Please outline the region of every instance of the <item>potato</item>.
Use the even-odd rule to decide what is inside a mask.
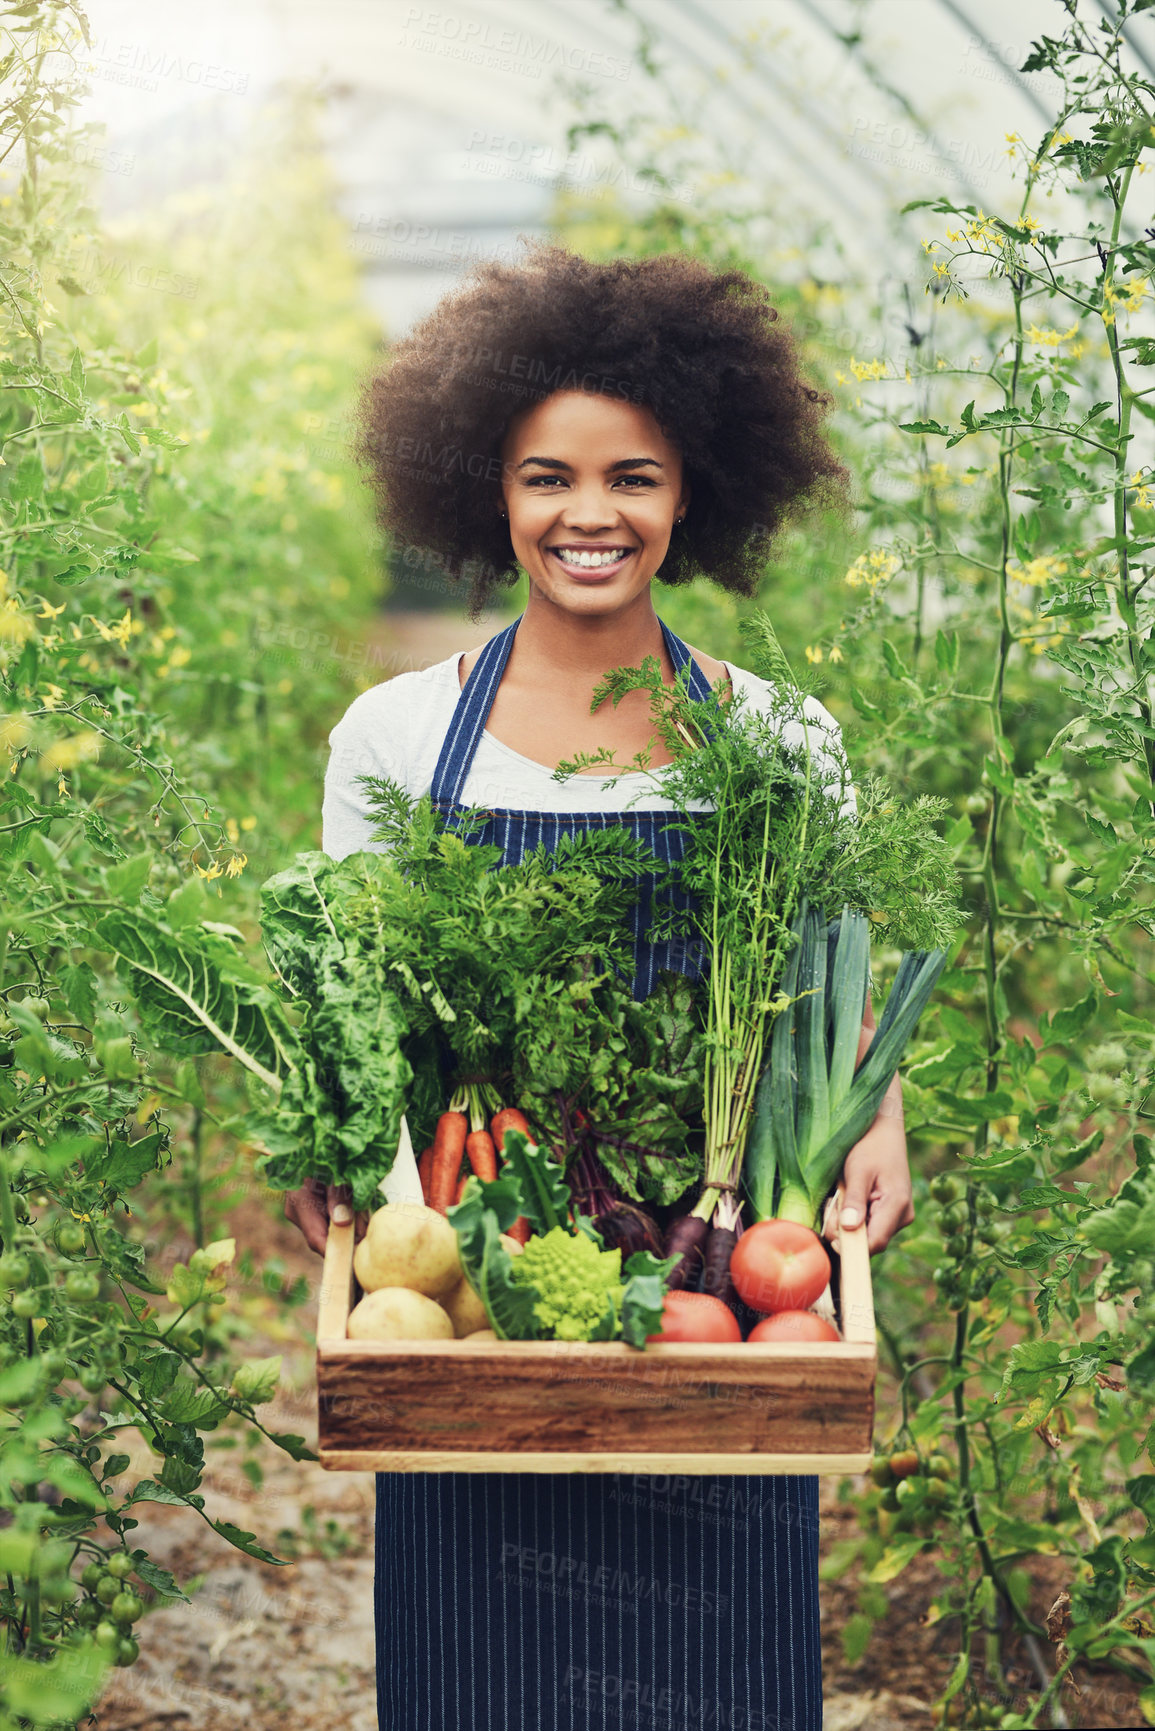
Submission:
[[[348,1339],[420,1340],[453,1339],[453,1324],[444,1310],[431,1299],[411,1289],[399,1287],[381,1287],[367,1294],[353,1309],[348,1320]]]
[[[455,1335],[460,1338],[488,1327],[488,1317],[483,1304],[466,1281],[462,1279],[440,1302],[453,1323]]]
[[[384,1287],[404,1287],[432,1299],[439,1299],[460,1283],[463,1273],[454,1229],[443,1215],[421,1203],[386,1204],[371,1214],[365,1236],[356,1247],[353,1260],[354,1272],[364,1292],[368,1293]]]
[[[498,1337],[492,1328],[484,1328],[473,1332],[464,1337],[467,1341],[485,1342],[488,1341],[496,1341]]]

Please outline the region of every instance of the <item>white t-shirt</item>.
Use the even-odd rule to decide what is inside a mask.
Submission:
[[[359,694],[329,734],[331,753],[324,780],[322,850],[337,860],[353,852],[382,848],[371,839],[374,826],[365,789],[355,781],[359,775],[386,777],[401,784],[412,798],[429,793],[436,764],[460,694],[460,652],[426,669],[400,674]],[[461,794],[461,804],[516,810],[567,812],[676,809],[659,791],[663,769],[625,774],[609,787],[609,774],[584,772],[563,782],[554,781],[552,769],[510,748],[486,731],[481,736]],[[805,724],[789,721],[783,732],[788,745],[802,746],[805,733],[826,791],[851,815],[857,810],[837,721],[816,698],[804,699]],[[753,673],[731,665],[728,669],[735,694],[743,692],[749,708],[772,716],[776,688]]]

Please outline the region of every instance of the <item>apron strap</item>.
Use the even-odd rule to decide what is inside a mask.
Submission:
[[[436,764],[431,785],[431,797],[435,808],[447,814],[458,804],[504,671],[521,616],[486,643],[459,697]],[[710,684],[685,643],[659,618],[666,647],[676,674],[690,663],[689,696],[700,702],[710,696]]]

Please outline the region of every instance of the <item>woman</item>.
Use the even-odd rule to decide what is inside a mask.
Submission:
[[[657,655],[667,683],[688,660],[695,694],[719,683],[767,711],[775,694],[762,679],[684,644],[655,614],[651,585],[705,575],[734,592],[751,594],[790,503],[838,488],[846,475],[819,430],[823,399],[801,381],[795,351],[758,284],[680,256],[597,264],[541,246],[521,266],[485,265],[406,339],[365,394],[362,447],[389,532],[402,543],[432,551],[452,577],[471,577],[474,613],[521,569],[530,581],[525,614],[485,645],[364,692],[332,731],[322,845],[336,857],[374,845],[359,775],[389,776],[441,806],[488,807],[492,819],[475,839],[500,841],[507,861],[588,823],[623,822],[662,853],[670,803],[651,793],[627,810],[640,782],[584,772],[559,785],[551,774],[561,760],[608,745],[619,762],[651,744],[654,767],[669,761],[651,732],[645,692],[590,714],[592,691],[608,669]],[[377,1475],[376,1603],[380,1731],[572,1731],[612,1726],[733,1726],[818,1731],[821,1722],[816,1478],[659,1480],[633,1475]],[[846,1160],[843,1230],[866,1229],[873,1250],[913,1217],[897,1078],[875,1123]],[[290,1196],[286,1210],[320,1251],[330,1217],[348,1218],[347,1202],[314,1184]],[[808,700],[805,729],[828,769],[830,792],[846,791],[838,726],[819,702]],[[678,946],[637,943],[634,994],[644,997],[658,968],[683,964]]]

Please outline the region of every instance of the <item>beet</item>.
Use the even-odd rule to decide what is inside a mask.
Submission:
[[[639,1252],[648,1251],[659,1259],[663,1255],[661,1234],[654,1219],[642,1209],[628,1202],[619,1200],[613,1202],[595,1218],[594,1224],[608,1249],[620,1248],[623,1269],[631,1256]]]

